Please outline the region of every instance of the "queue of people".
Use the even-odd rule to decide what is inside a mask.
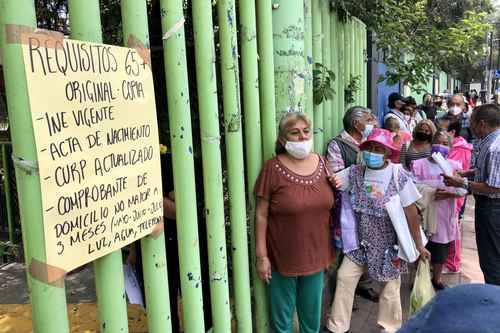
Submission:
[[[381,129],[370,109],[355,106],[346,111],[343,121],[344,130],[329,142],[324,156],[312,152],[313,136],[310,121],[304,113],[292,112],[285,114],[280,123],[275,157],[265,163],[255,186],[257,201],[256,236],[257,271],[261,279],[268,284],[271,303],[271,322],[274,333],[292,332],[294,313],[298,315],[300,332],[347,332],[350,328],[354,297],[360,278],[377,281],[383,284],[378,300],[379,304],[377,322],[383,332],[396,332],[402,325],[401,278],[413,261],[404,255],[405,246],[412,245],[420,260],[430,260],[432,265],[432,284],[437,292],[447,288],[441,279],[444,272],[460,272],[460,218],[463,214],[467,194],[473,194],[476,202],[476,231],[480,263],[486,283],[500,285],[500,227],[498,217],[500,210],[500,107],[490,104],[480,105],[471,111],[462,95],[453,95],[447,100],[445,110],[441,99],[425,94],[422,105],[417,106],[415,101],[394,93],[389,98],[389,111]],[[323,286],[327,267],[336,266],[336,287],[326,323],[321,322]],[[396,222],[388,207],[395,197],[401,210]],[[408,233],[404,237],[396,223],[405,222]],[[476,153],[474,157],[472,141],[476,142]]]

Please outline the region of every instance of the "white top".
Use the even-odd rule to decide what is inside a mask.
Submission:
[[[400,112],[401,111],[395,109],[391,109],[384,117],[384,122],[389,118],[394,118],[398,120],[399,124],[400,130],[411,132],[409,126],[410,125],[406,122],[404,114]]]
[[[393,174],[393,168],[396,166],[390,162],[386,168],[378,170],[374,170],[367,167],[364,175],[365,183],[364,181],[369,196],[373,198],[379,198],[385,193],[392,178]],[[422,197],[413,181],[410,179],[400,191],[399,194],[401,201],[403,207],[407,207],[414,203]],[[336,176],[341,180],[342,184],[341,191],[349,191],[351,188],[351,182],[349,177],[350,167],[337,173]],[[404,172],[401,167],[400,168],[399,172]]]

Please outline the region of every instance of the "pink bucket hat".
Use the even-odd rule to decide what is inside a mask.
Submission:
[[[370,134],[364,142],[358,147],[362,150],[366,147],[369,142],[374,142],[378,143],[382,145],[391,151],[391,155],[390,158],[401,151],[394,145],[393,140],[394,133],[384,129],[378,128],[374,128]]]

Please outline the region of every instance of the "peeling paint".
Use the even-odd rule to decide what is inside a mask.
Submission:
[[[233,13],[232,14],[232,10],[231,8],[227,10],[227,19],[230,26],[233,26],[234,22]]]
[[[232,113],[231,118],[228,124],[228,132],[237,132],[240,130],[241,124],[241,115],[239,114],[233,114]]]
[[[282,30],[282,36],[283,36],[288,39],[292,39],[302,41],[304,40],[304,30],[299,26],[295,25],[291,25],[286,27]]]
[[[223,278],[221,274],[220,276],[220,274],[216,272],[212,274],[212,280],[215,281],[221,281]]]
[[[304,51],[302,50],[298,50],[291,49],[287,50],[280,50],[276,51],[276,54],[280,56],[290,56],[294,57],[297,56],[304,57]]]

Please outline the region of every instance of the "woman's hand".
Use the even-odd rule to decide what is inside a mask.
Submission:
[[[417,249],[418,250],[420,254],[420,258],[422,259],[429,260],[431,257],[431,255],[429,251],[423,246],[422,246]]]
[[[258,257],[256,263],[257,267],[257,271],[261,280],[268,284],[270,283],[272,276],[271,265],[270,261],[268,257]]]
[[[342,186],[343,185],[341,180],[340,177],[339,177],[335,175],[331,175],[328,179],[330,183],[334,189],[339,190]]]

